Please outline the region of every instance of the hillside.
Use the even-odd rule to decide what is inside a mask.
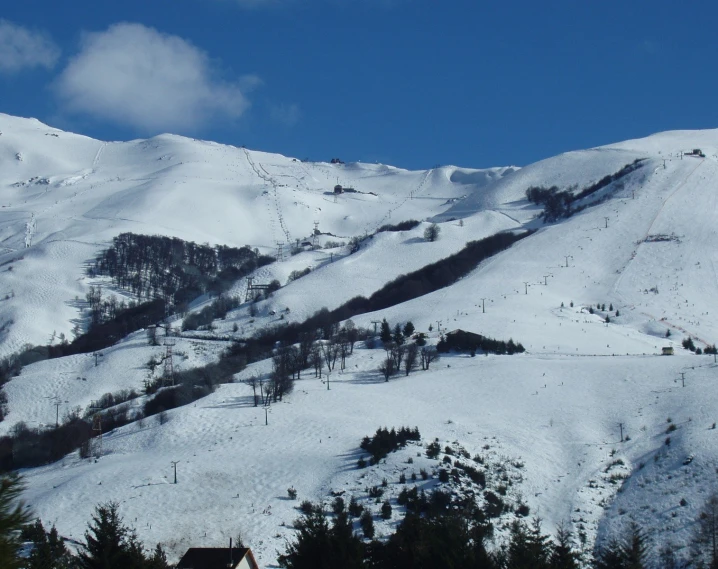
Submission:
[[[285,498],[291,485],[302,499],[327,500],[332,489],[365,497],[365,488],[387,477],[393,497],[399,493],[398,473],[438,464],[414,454],[415,467],[407,464],[412,448],[370,471],[356,470],[360,440],[382,426],[419,426],[424,443],[434,439],[521,462],[523,481],[510,490],[552,529],[563,520],[587,534],[586,548],[626,526],[631,517],[648,524],[653,543],[686,543],[699,507],[713,488],[718,451],[714,357],[684,351],[680,342],[690,335],[701,349],[718,339],[717,241],[718,131],[680,131],[557,156],[525,167],[476,170],[448,167],[415,173],[382,165],[305,163],[286,157],[165,135],[146,141],[106,144],[0,114],[0,231],[4,238],[0,284],[15,294],[0,303],[0,318],[7,323],[1,350],[8,355],[26,343],[46,343],[53,331],[69,333],[74,321],[84,322],[84,295],[92,284],[111,289],[109,279],[87,277],[84,266],[120,232],[163,234],[212,244],[249,245],[270,253],[310,236],[317,220],[323,243],[368,235],[381,225],[415,218],[423,223],[408,232],[378,232],[351,255],[345,247],[306,250],[257,270],[257,281],[279,280],[284,287],[256,305],[256,317],[245,303],[216,324],[215,336],[244,338],[267,326],[302,321],[322,307],[333,309],[357,295],[369,296],[390,280],[458,252],[468,242],[501,232],[531,228],[539,231],[488,260],[453,285],[381,311],[354,316],[356,325],[373,329],[373,321],[411,322],[435,343],[440,333],[460,328],[496,338],[520,341],[528,351],[514,356],[447,354],[429,370],[397,375],[387,382],[377,370],[385,352],[359,344],[344,373],[332,373],[329,388],[307,369],[292,394],[270,408],[268,426],[262,408],[252,406],[251,388],[239,382],[223,385],[210,396],[168,412],[165,422],[152,417],[105,434],[99,460],[80,459],[75,452],[58,463],[26,471],[29,501],[46,523],[56,523],[62,534],[80,540],[94,504],[115,499],[149,545],[161,540],[177,556],[188,546],[221,544],[240,530],[264,566],[275,562],[299,505]],[[64,402],[60,410],[86,406],[107,392],[142,388],[148,358],[164,354],[165,346],[149,347],[142,330],[105,351],[99,366],[86,354],[32,364],[6,386],[10,412],[0,429],[5,434],[20,420],[33,427],[55,424],[54,397]],[[576,193],[641,158],[641,167],[575,204],[586,209],[547,225],[537,216],[542,209],[525,198],[529,186],[556,187]],[[202,332],[177,340],[174,349],[184,370],[216,359],[224,345]],[[270,361],[251,364],[236,379],[270,373]],[[440,223],[440,238],[431,244],[421,236],[431,220]],[[364,193],[331,194],[336,181]],[[291,271],[311,270],[310,274],[286,284]],[[171,484],[171,461],[178,461],[178,485]],[[244,301],[245,278],[231,290]],[[676,348],[674,357],[659,356],[664,345]],[[700,147],[705,158],[679,155]]]
[[[279,242],[289,246],[312,235],[315,220],[320,231],[345,238],[374,231],[378,226],[396,219],[424,218],[447,209],[445,203],[474,192],[513,170],[507,167],[481,171],[452,168],[414,172],[376,164],[331,164],[323,162],[305,163],[283,156],[168,135],[128,142],[106,143],[54,129],[39,122],[0,114],[0,268],[0,294],[9,297],[0,303],[0,322],[14,321],[5,331],[0,348],[2,356],[17,350],[26,343],[46,343],[53,331],[69,335],[78,314],[76,296],[83,300],[89,286],[84,277],[84,266],[120,232],[169,235],[200,243],[256,247],[273,254]],[[357,189],[334,200],[333,189],[337,183]],[[463,173],[465,177],[453,183],[452,173]]]

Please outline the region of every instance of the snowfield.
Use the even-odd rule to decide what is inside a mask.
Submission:
[[[328,386],[306,369],[292,394],[266,412],[252,403],[251,389],[238,380],[270,371],[270,362],[256,362],[210,396],[167,413],[166,423],[153,416],[104,435],[102,457],[82,460],[75,452],[57,463],[26,471],[28,501],[46,525],[55,523],[63,535],[80,541],[95,504],[115,499],[146,545],[162,542],[176,558],[189,546],[220,546],[240,532],[263,566],[274,565],[303,499],[328,501],[333,490],[367,501],[366,489],[387,477],[390,496],[400,493],[399,475],[439,466],[413,444],[372,469],[356,469],[361,438],[381,427],[419,426],[423,442],[459,443],[471,453],[490,453],[524,465],[511,493],[541,517],[550,531],[563,521],[586,533],[586,547],[626,527],[631,518],[647,524],[653,543],[686,543],[703,500],[714,490],[718,451],[716,367],[713,356],[694,355],[680,346],[689,335],[701,349],[718,341],[718,233],[718,130],[679,131],[558,156],[528,166],[483,170],[449,167],[413,172],[376,164],[303,163],[287,157],[166,135],[143,141],[104,143],[50,128],[36,121],[0,115],[0,326],[0,354],[11,354],[27,343],[42,344],[86,321],[84,296],[93,283],[113,291],[108,280],[88,278],[84,268],[120,231],[169,235],[199,242],[252,247],[274,254],[281,242],[285,258],[255,272],[258,283],[278,279],[284,287],[260,303],[253,318],[246,303],[216,324],[215,336],[244,338],[262,327],[303,320],[324,306],[332,310],[357,295],[368,296],[393,279],[459,251],[468,242],[501,232],[531,228],[539,231],[488,260],[452,286],[378,312],[352,318],[357,325],[373,329],[372,321],[411,322],[435,343],[442,332],[461,329],[524,344],[527,352],[513,356],[447,354],[429,369],[385,381],[377,369],[385,351],[358,345],[344,373],[332,372]],[[105,350],[97,366],[89,354],[30,364],[5,387],[10,411],[0,430],[4,434],[20,421],[37,428],[54,425],[58,400],[61,414],[119,389],[141,390],[150,373],[145,363],[164,354],[166,346],[149,346],[142,330]],[[640,168],[584,201],[604,200],[560,222],[544,225],[524,193],[529,186],[586,187],[637,159],[645,159]],[[226,344],[200,334],[175,340],[175,361],[184,369],[215,361]],[[343,246],[287,254],[294,243],[311,240],[315,222],[319,222],[319,243],[367,237],[354,255]],[[381,225],[411,219],[422,221],[411,231],[372,233]],[[442,228],[437,242],[424,241],[423,232],[433,220]],[[312,268],[308,275],[287,284],[290,272]],[[332,195],[337,182],[358,192]],[[245,279],[231,290],[244,301]],[[376,524],[380,535],[399,519],[395,520]],[[298,489],[297,501],[286,498],[289,486]],[[706,157],[680,155],[700,147]],[[432,487],[437,481],[417,479],[416,485]],[[658,355],[671,345],[674,357]],[[178,461],[175,486],[171,461]]]

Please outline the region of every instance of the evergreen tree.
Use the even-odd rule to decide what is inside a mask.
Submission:
[[[170,569],[170,566],[167,560],[165,551],[160,544],[157,544],[156,548],[148,559],[145,565],[145,569]],[[237,547],[244,547],[241,545],[241,541],[237,540]]]
[[[27,569],[70,569],[74,567],[74,561],[73,557],[67,549],[63,540],[59,535],[54,525],[49,532],[46,532],[40,520],[37,520],[32,530],[32,536],[31,540],[34,546],[32,551],[28,560]]]
[[[707,500],[699,516],[696,532],[693,539],[692,548],[692,557],[697,566],[706,566],[711,569],[718,568],[718,494],[713,493]]]
[[[364,537],[367,539],[374,539],[375,531],[372,514],[366,509],[362,514],[360,518],[360,523]]]
[[[389,501],[390,500],[385,500],[381,508],[381,513],[382,519],[386,520],[391,519],[392,513],[392,507]]]
[[[29,522],[29,514],[24,508],[24,504],[18,499],[23,489],[22,481],[17,474],[9,474],[0,477],[0,566],[4,569],[18,569],[22,566],[18,555],[20,547],[19,533],[23,526]]]
[[[534,518],[530,529],[522,522],[517,520],[512,523],[507,552],[507,567],[511,569],[548,569],[551,552],[551,544],[547,536],[541,534],[541,528],[540,519]]]
[[[405,325],[403,329],[403,335],[407,338],[411,337],[415,330],[415,328],[412,322],[408,321]]]
[[[392,338],[392,333],[391,328],[389,324],[385,318],[381,321],[380,334],[380,338],[383,344],[387,344],[391,342]]]
[[[553,545],[548,535],[541,534],[541,521],[539,517],[534,517],[528,534],[528,542],[529,550],[534,557],[534,568],[544,567],[548,569],[550,560],[552,553]]]
[[[554,545],[550,560],[550,565],[551,569],[578,569],[578,555],[573,549],[571,532],[562,524],[557,528],[556,541]]]
[[[646,567],[645,563],[647,555],[647,538],[639,526],[633,521],[630,527],[629,533],[624,542],[621,550],[624,561],[624,565],[625,569],[643,569]]]
[[[331,537],[331,553],[333,566],[338,568],[349,569],[361,569],[363,566],[364,551],[362,542],[353,532],[353,525],[345,511],[335,516],[330,533]]]
[[[320,510],[314,509],[296,521],[294,526],[299,532],[295,541],[287,545],[286,552],[278,557],[279,566],[288,569],[301,569],[320,568],[325,569],[331,568],[330,529],[324,513]]]
[[[613,539],[596,551],[594,557],[594,569],[626,569],[624,562],[624,558],[621,544],[617,539]]]
[[[395,344],[399,346],[403,345],[405,340],[400,324],[397,323],[394,328],[393,333],[392,339]]]
[[[82,551],[78,552],[78,568],[83,569],[142,569],[145,561],[142,550],[133,531],[124,526],[122,519],[118,511],[119,505],[115,502],[111,502],[97,506],[85,535],[85,544]]]
[[[319,506],[295,522],[295,527],[299,532],[295,542],[287,544],[287,548],[284,554],[279,555],[278,560],[279,566],[288,569],[358,569],[362,568],[363,550],[362,542],[352,532],[352,525],[347,514],[343,513],[335,517],[334,523],[330,528],[324,513]]]

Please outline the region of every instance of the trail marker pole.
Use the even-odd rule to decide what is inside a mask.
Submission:
[[[620,438],[621,442],[624,442],[623,431],[623,423],[619,423],[620,433]]]

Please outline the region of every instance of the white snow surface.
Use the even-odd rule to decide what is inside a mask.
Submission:
[[[524,344],[528,352],[516,356],[446,355],[428,370],[384,381],[376,369],[385,352],[358,346],[344,373],[332,373],[329,387],[307,371],[284,402],[272,406],[267,426],[263,410],[252,406],[251,389],[239,382],[222,386],[211,396],[170,412],[164,425],[153,417],[104,435],[104,456],[85,461],[73,453],[58,463],[26,471],[28,503],[47,524],[55,523],[62,534],[80,541],[95,504],[114,499],[148,546],[160,541],[178,558],[187,547],[221,545],[240,531],[263,566],[271,566],[291,534],[299,500],[327,500],[332,489],[365,497],[365,488],[387,477],[391,496],[399,493],[398,475],[433,464],[411,446],[372,470],[356,470],[360,440],[382,426],[418,426],[425,441],[458,442],[474,455],[488,444],[496,453],[523,462],[524,481],[515,489],[550,530],[563,521],[586,530],[589,546],[635,519],[648,525],[653,542],[686,543],[702,501],[714,489],[718,450],[716,368],[713,356],[695,356],[680,346],[689,334],[701,348],[718,339],[718,234],[718,130],[670,132],[604,147],[568,153],[521,168],[470,169],[447,167],[416,173],[383,165],[304,163],[282,156],[167,135],[144,141],[103,143],[48,127],[36,121],[0,115],[0,264],[0,323],[14,322],[3,331],[2,354],[12,353],[27,343],[46,343],[53,331],[69,334],[90,284],[83,267],[121,231],[169,235],[215,244],[256,246],[268,251],[311,235],[314,220],[335,242],[371,233],[380,225],[413,218],[425,222],[410,232],[379,232],[351,256],[345,248],[304,252],[260,269],[257,279],[286,281],[291,270],[314,269],[261,303],[258,317],[250,318],[245,304],[217,324],[216,334],[245,336],[261,326],[303,319],[322,307],[334,308],[358,294],[368,296],[392,279],[459,251],[465,243],[504,230],[535,228],[539,231],[486,262],[452,286],[379,312],[353,318],[364,328],[385,317],[391,324],[410,320],[436,342],[439,332],[458,328]],[[55,397],[67,408],[86,406],[106,392],[141,387],[148,373],[142,366],[165,348],[148,346],[142,331],[107,349],[97,367],[87,354],[32,364],[6,386],[10,411],[0,430],[7,433],[19,420],[36,427],[55,424]],[[556,224],[545,225],[535,218],[539,209],[524,198],[528,186],[585,187],[641,157],[644,166],[598,194],[606,200]],[[222,343],[184,338],[175,346],[187,368],[216,359]],[[440,239],[430,244],[421,238],[429,220],[440,222]],[[236,378],[269,371],[269,363],[258,361]],[[337,181],[365,193],[330,195]],[[597,304],[613,305],[609,324]],[[290,485],[298,490],[298,502],[285,499]],[[664,345],[676,348],[674,357],[659,356]],[[706,158],[679,155],[700,147]],[[177,461],[178,483],[173,485],[171,461]],[[677,426],[666,446],[667,426]],[[385,534],[394,522],[377,524]],[[621,443],[619,425],[630,438]],[[244,295],[244,281],[233,292]]]

